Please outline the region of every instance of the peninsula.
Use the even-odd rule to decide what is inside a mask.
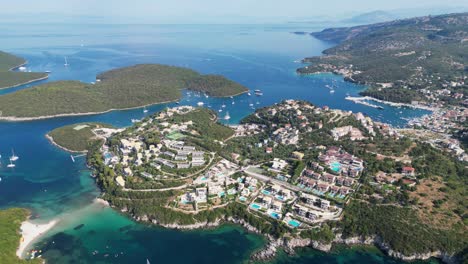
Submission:
[[[30,83],[48,78],[48,75],[45,73],[23,72],[20,71],[18,72],[12,70],[22,67],[27,62],[22,58],[15,56],[11,54],[0,51],[0,89],[15,87],[21,85]]]
[[[467,229],[464,218],[467,212],[464,203],[467,169],[466,164],[422,142],[412,140],[385,124],[375,122],[364,115],[318,107],[303,101],[286,100],[276,105],[260,109],[237,125],[228,127],[218,123],[216,113],[208,109],[183,106],[167,109],[146,118],[128,128],[110,133],[98,127],[92,131],[106,138],[105,143],[88,145],[88,162],[102,191],[102,197],[114,208],[136,220],[176,229],[210,228],[227,221],[242,225],[251,231],[263,234],[269,239],[268,247],[254,254],[253,259],[272,258],[280,247],[293,254],[294,248],[308,246],[327,251],[336,243],[354,244],[358,243],[375,244],[392,256],[407,260],[437,257],[447,261],[457,261],[468,244]]]
[[[226,97],[238,95],[249,91],[246,87],[218,75],[202,75],[190,69],[156,64],[144,64],[112,70],[98,75],[95,83],[88,84],[76,81],[64,81],[52,82],[0,96],[0,111],[2,115],[0,119],[14,121],[47,118],[58,116],[65,116],[101,113],[117,109],[126,109],[167,102],[176,101],[181,98],[183,89],[188,89],[204,93],[209,96],[220,97]]]
[[[10,208],[12,209],[0,210],[0,258],[2,263],[11,264],[15,263],[16,264],[25,263],[36,264],[43,263],[43,260],[39,259],[28,260],[28,261],[19,259],[19,258],[16,254],[17,249],[20,244],[20,240],[22,237],[20,233],[20,229],[22,222],[27,220],[29,213],[26,209],[14,208]]]

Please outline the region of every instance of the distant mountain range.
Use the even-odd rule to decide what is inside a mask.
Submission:
[[[346,19],[345,19],[341,21],[345,23],[356,24],[365,24],[382,22],[394,20],[400,18],[395,14],[393,14],[389,12],[383,11],[377,10],[379,11],[368,12],[370,13],[365,13]]]

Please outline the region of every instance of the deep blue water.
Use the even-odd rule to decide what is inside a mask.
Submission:
[[[320,41],[308,36],[298,36],[288,32],[305,29],[286,25],[189,26],[133,25],[0,25],[0,49],[20,55],[28,60],[28,69],[34,71],[52,71],[48,80],[40,82],[71,79],[86,82],[94,82],[96,74],[114,68],[140,63],[160,63],[188,67],[204,73],[222,74],[250,88],[263,90],[264,96],[259,97],[243,95],[234,98],[220,99],[190,96],[185,95],[180,104],[194,105],[200,101],[217,111],[225,104],[222,115],[228,110],[232,118],[229,122],[235,123],[259,107],[267,106],[285,99],[303,99],[318,105],[364,113],[378,120],[400,126],[406,123],[401,117],[414,117],[427,112],[408,109],[396,109],[386,106],[384,110],[378,110],[353,103],[343,99],[347,94],[356,96],[363,87],[344,82],[340,77],[328,74],[302,77],[295,74],[295,68],[302,66],[294,61],[307,56],[318,55],[331,44]],[[157,263],[238,263],[246,260],[251,252],[264,244],[261,237],[247,233],[240,228],[229,226],[209,231],[181,232],[146,226],[131,221],[110,209],[103,209],[91,202],[100,194],[84,163],[84,158],[78,158],[76,163],[72,162],[69,154],[51,145],[44,136],[50,130],[67,124],[89,121],[107,122],[120,127],[131,125],[131,118],[140,118],[144,116],[141,108],[89,116],[59,118],[27,122],[0,122],[0,153],[3,157],[0,169],[0,208],[21,206],[32,209],[34,219],[46,220],[58,217],[65,219],[41,241],[35,247],[45,249],[44,257],[53,263],[143,263],[147,257]],[[337,254],[321,254],[309,251],[294,258],[278,258],[279,263],[399,263],[395,260],[373,253],[357,253],[351,249]],[[20,158],[14,170],[5,167],[12,148]],[[28,88],[31,84],[1,91],[0,95]],[[334,95],[324,86],[330,84],[335,80],[338,86]],[[157,105],[147,108],[152,114],[168,105]],[[72,230],[78,224],[85,224],[84,229]],[[64,67],[64,57],[68,58],[69,67]],[[95,249],[101,253],[96,255],[91,254]]]

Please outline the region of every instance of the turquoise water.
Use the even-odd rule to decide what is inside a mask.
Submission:
[[[297,36],[288,32],[299,30],[298,25],[242,25],[194,26],[189,25],[171,26],[149,25],[31,25],[1,24],[0,29],[0,49],[25,57],[28,61],[27,67],[33,71],[51,71],[49,80],[40,82],[71,79],[92,82],[97,74],[108,69],[142,63],[161,63],[192,68],[203,73],[222,74],[252,89],[261,89],[265,95],[260,97],[238,96],[233,99],[197,98],[185,96],[180,104],[195,105],[199,101],[217,111],[224,103],[231,116],[229,123],[235,123],[255,110],[248,105],[253,104],[255,108],[264,107],[288,98],[309,100],[317,105],[362,112],[378,120],[402,126],[405,122],[402,118],[423,115],[424,111],[386,107],[382,111],[355,104],[343,99],[347,94],[355,95],[364,87],[344,82],[340,77],[327,74],[303,77],[295,75],[295,69],[301,65],[293,61],[307,56],[318,55],[330,45],[307,36]],[[73,164],[69,154],[51,145],[45,137],[46,133],[60,126],[81,122],[106,122],[118,127],[130,126],[132,117],[138,119],[145,116],[141,108],[80,117],[67,117],[27,122],[0,122],[0,151],[4,165],[12,147],[20,158],[15,169],[0,167],[0,208],[23,207],[32,209],[32,218],[43,221],[55,218],[62,219],[60,223],[34,246],[43,250],[48,263],[143,263],[147,258],[154,263],[240,263],[248,259],[249,255],[264,244],[264,240],[259,236],[247,233],[239,227],[225,226],[214,230],[186,232],[169,230],[136,223],[108,208],[103,208],[93,204],[94,198],[99,196],[99,192],[85,165],[84,157],[78,158]],[[356,263],[387,263],[391,258],[380,257],[381,261],[374,261],[374,253],[360,255]],[[301,254],[296,263],[319,261],[323,256]],[[338,255],[323,255],[332,262],[347,256],[347,250]],[[24,85],[16,88],[0,90],[1,95],[27,88],[32,85]],[[325,87],[333,81],[337,81],[336,93],[330,94]],[[174,104],[147,107],[150,114]],[[63,67],[64,55],[68,57],[69,67]],[[313,30],[313,25],[308,25],[306,30]],[[281,263],[290,261],[278,258]],[[73,229],[83,223],[83,228]]]
[[[295,220],[292,220],[288,221],[288,224],[294,227],[298,227],[302,224],[301,223]]]
[[[264,190],[262,190],[262,193],[266,195],[269,195],[270,193],[270,191]]]

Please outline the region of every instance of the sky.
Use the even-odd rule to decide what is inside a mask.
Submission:
[[[225,0],[97,0],[21,0],[19,1],[4,1],[0,14],[10,17],[35,14],[41,14],[45,17],[52,15],[73,17],[80,16],[85,16],[90,19],[99,17],[107,20],[120,21],[133,20],[137,22],[204,22],[229,21],[233,22],[252,21],[292,20],[297,19],[320,17],[344,17],[376,10],[421,9],[456,8],[453,10],[461,10],[457,7],[462,7],[468,11],[468,1],[463,0],[330,0]],[[39,15],[36,19],[44,19]]]

